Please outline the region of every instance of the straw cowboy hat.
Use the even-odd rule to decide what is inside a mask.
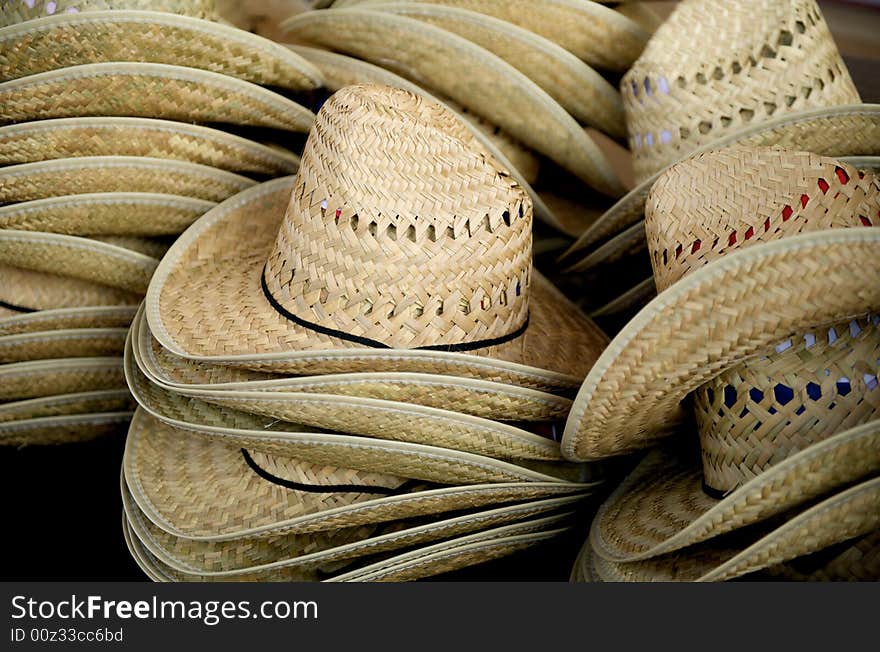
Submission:
[[[0,48],[5,53],[0,68],[0,77],[3,81],[82,64],[108,62],[146,62],[175,65],[207,70],[263,85],[283,87],[295,90],[310,90],[322,86],[320,72],[294,53],[270,40],[220,22],[214,0],[14,0],[4,3],[0,11]]]
[[[624,188],[607,158],[590,136],[564,108],[526,76],[500,58],[476,44],[448,31],[413,18],[359,8],[311,11],[294,16],[282,25],[295,39],[367,59],[411,79],[416,79],[430,90],[438,92],[497,125],[519,141],[551,159],[601,193],[614,197],[622,196]]]
[[[838,492],[795,515],[780,525],[728,535],[722,539],[670,554],[628,563],[611,561],[602,557],[588,541],[578,560],[580,570],[576,577],[588,581],[725,581],[768,568],[790,560],[873,534],[880,525],[880,479],[875,477]]]
[[[280,372],[313,374],[366,371],[442,373],[548,388],[566,387],[584,375],[604,345],[606,336],[531,267],[531,204],[526,194],[478,145],[456,117],[444,109],[402,90],[367,86],[342,89],[326,101],[307,144],[297,179],[278,179],[240,194],[199,219],[172,247],[160,265],[148,293],[146,311],[150,329],[161,345],[176,355],[194,360]],[[376,147],[383,147],[384,158],[376,159]],[[230,324],[220,315],[237,315]]]
[[[659,293],[616,337],[590,371],[574,403],[563,437],[563,450],[568,459],[594,459],[644,448],[674,427],[681,399],[754,355],[782,356],[806,332],[880,308],[880,283],[866,281],[880,279],[876,256],[880,231],[866,227],[880,221],[880,181],[874,172],[859,170],[840,161],[804,152],[740,147],[699,155],[671,167],[653,188],[647,209],[648,240]],[[864,370],[852,376],[853,388],[865,389]],[[873,323],[861,323],[862,338],[872,333]]]
[[[81,117],[31,121],[0,127],[0,164],[9,165],[84,156],[107,157],[111,156],[142,157],[179,160],[240,173],[279,176],[295,173],[298,167],[299,156],[277,147],[269,147],[241,137],[208,127],[165,120],[130,117]]]
[[[880,106],[862,103],[815,0],[684,0],[654,35],[648,45],[621,83],[638,185],[590,227],[569,250],[567,256],[595,245],[640,220],[647,192],[664,168],[687,156],[737,143],[759,146],[778,145],[830,156],[877,154],[880,137]]]

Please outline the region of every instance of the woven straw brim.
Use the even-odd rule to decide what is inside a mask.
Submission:
[[[580,500],[578,496],[527,502],[505,507],[485,509],[452,518],[432,520],[416,519],[392,522],[385,525],[370,525],[309,534],[280,533],[271,537],[214,542],[203,542],[177,538],[158,528],[142,515],[123,485],[123,503],[128,521],[134,533],[154,556],[164,564],[182,575],[217,581],[230,580],[246,581],[281,580],[294,581],[316,579],[324,569],[349,565],[360,558],[369,557],[489,529],[539,516],[572,506]]]
[[[99,63],[70,67],[0,83],[0,105],[5,108],[0,123],[6,123],[40,119],[94,116],[119,116],[157,118],[186,122],[225,123],[307,132],[313,123],[315,114],[295,102],[262,87],[221,74],[185,67],[146,63]]]
[[[212,71],[258,84],[300,90],[311,90],[322,86],[321,75],[312,65],[280,45],[260,36],[215,22],[164,12],[108,10],[46,16],[0,29],[0,47],[5,52],[0,68],[0,78],[4,81],[75,65],[108,62],[145,62],[176,65]]]
[[[215,206],[214,202],[182,196],[155,193],[111,192],[71,195],[41,199],[0,207],[0,228],[33,231],[41,231],[83,236],[91,235],[154,236],[179,234],[200,216]]]
[[[83,156],[134,156],[184,161],[236,172],[278,176],[295,173],[299,164],[299,156],[280,148],[268,146],[212,128],[180,122],[144,118],[122,117],[83,117],[33,121],[0,127],[0,163],[7,165]]]
[[[105,307],[72,308],[40,311],[13,316],[0,319],[0,336],[14,335],[42,331],[88,328],[128,328],[138,310],[138,306],[111,306]]]
[[[483,380],[429,374],[368,372],[349,374],[333,374],[304,377],[286,377],[186,360],[167,351],[150,334],[145,318],[140,316],[134,334],[133,353],[139,367],[151,380],[169,388],[208,390],[217,392],[234,391],[300,392],[382,399],[446,409],[483,418],[510,421],[553,421],[566,418],[571,406],[571,400],[551,393]]]
[[[679,412],[679,403],[687,394],[746,357],[780,341],[801,330],[863,314],[880,306],[880,229],[863,228],[826,230],[794,236],[742,250],[711,263],[675,283],[642,309],[613,340],[588,375],[574,403],[563,436],[563,454],[570,460],[589,460],[645,448],[669,430],[670,419]]]
[[[50,233],[10,230],[0,230],[0,262],[17,267],[51,274],[61,271],[67,276],[135,293],[145,293],[150,279],[158,263],[156,259],[131,250],[90,239]]]
[[[399,492],[379,497],[366,493],[320,493],[289,488],[262,478],[247,463],[242,453],[243,443],[230,444],[200,436],[200,430],[175,427],[157,420],[139,408],[132,422],[123,463],[126,483],[138,507],[150,521],[166,532],[180,538],[208,541],[232,540],[281,533],[311,533],[468,509],[582,493],[589,486],[562,482],[523,481],[487,483],[439,488],[396,480]],[[280,457],[249,447],[252,457],[263,464],[276,476],[311,475],[309,484],[339,485],[364,484],[372,478],[387,479],[395,476],[339,468],[327,463],[310,464],[290,457]],[[352,457],[358,457],[356,438],[348,438],[347,447]],[[272,433],[265,432],[253,435],[270,441]],[[313,437],[316,449],[327,442]],[[308,446],[308,435],[303,435],[302,440]]]
[[[632,20],[598,3],[579,0],[421,0],[426,3],[456,7],[486,14],[527,29],[555,43],[590,64],[602,68],[619,71],[627,70],[641,53],[649,38],[649,33]],[[333,7],[363,6],[366,10],[377,2],[385,2],[389,0],[337,0]]]
[[[593,126],[618,139],[625,139],[626,131],[622,99],[618,91],[589,65],[555,43],[528,30],[484,14],[459,8],[408,2],[370,3],[370,9],[414,18],[454,33],[488,50],[518,70],[540,87],[581,123]]]
[[[700,459],[685,460],[670,451],[656,451],[649,454],[604,503],[596,515],[590,534],[594,551],[602,557],[614,561],[633,561],[658,556],[758,522],[866,477],[880,469],[880,421],[875,421],[848,430],[808,447],[767,470],[720,500],[705,493],[702,486],[703,477]]]
[[[2,313],[3,319],[23,317],[34,311],[65,309],[75,310],[80,307],[94,307],[131,306],[141,302],[143,295],[122,290],[101,284],[61,275],[20,268],[0,262],[0,276],[4,281],[0,286],[0,301],[8,312]]]
[[[521,150],[518,143],[504,133],[504,138],[486,132],[460,112],[460,107],[455,108],[429,93],[419,86],[379,66],[337,53],[305,46],[291,45],[292,49],[317,66],[323,75],[328,89],[334,92],[348,85],[367,84],[381,84],[410,91],[431,101],[445,106],[457,114],[487,151],[505,168],[527,193],[532,200],[534,215],[540,220],[573,237],[578,236],[583,230],[579,223],[566,221],[555,214],[532,187],[519,168],[522,164]]]
[[[199,220],[172,246],[160,265],[149,290],[145,309],[151,330],[162,346],[179,356],[203,362],[242,366],[270,371],[309,375],[366,371],[413,372],[465,376],[535,388],[569,388],[577,385],[607,342],[607,337],[557,290],[535,271],[532,275],[529,325],[523,335],[512,341],[466,353],[408,349],[376,349],[313,331],[289,320],[271,307],[261,288],[261,273],[273,246],[289,200],[291,179],[279,179],[251,189],[225,202]],[[230,314],[241,316],[230,324],[221,317]],[[242,242],[248,243],[248,251],[242,251]]]
[[[726,581],[822,550],[841,542],[871,533],[880,527],[880,478],[875,478],[838,493],[795,515],[782,525],[762,533],[750,532],[727,537],[716,545],[712,542],[651,559],[627,563],[609,561],[602,558],[593,550],[582,558],[582,564],[591,564],[594,574],[602,581],[646,582],[651,581]]]
[[[79,442],[85,441],[108,435],[123,433],[132,415],[129,411],[40,418],[0,423],[0,445],[20,447],[30,445],[46,445]]]
[[[739,144],[760,147],[775,146],[832,157],[880,155],[880,104],[861,104],[819,109],[789,114],[737,132],[695,150],[685,158],[704,152]],[[664,169],[640,183],[616,203],[579,237],[562,258],[567,259],[576,253],[608,239],[643,219],[647,196],[654,183],[664,173]],[[578,263],[573,267],[580,268],[582,264]]]
[[[127,388],[59,395],[0,404],[0,423],[41,418],[90,414],[94,413],[133,412],[136,404]]]
[[[143,254],[158,261],[164,256],[170,246],[170,239],[161,236],[153,237],[147,237],[120,235],[96,235],[87,236],[90,240],[104,243]]]
[[[308,12],[294,16],[282,25],[296,38],[372,61],[440,93],[501,128],[526,145],[550,158],[597,190],[612,197],[620,197],[624,192],[624,188],[602,151],[578,123],[552,98],[527,77],[498,57],[468,40],[439,28],[411,18],[357,9]]]
[[[0,365],[0,401],[13,401],[90,391],[125,388],[123,359],[115,357],[101,357],[99,358],[72,358],[32,361]]]
[[[869,534],[811,556],[802,557],[768,568],[765,574],[775,579],[789,581],[870,581],[875,582],[880,580],[880,529]]]
[[[218,169],[187,162],[141,157],[76,157],[10,166],[0,169],[0,203],[22,202],[60,196],[93,193],[128,192],[157,193],[195,198],[213,202],[221,201],[254,185],[254,181],[242,176]]]
[[[127,332],[127,328],[85,328],[47,331],[0,336],[0,364],[63,357],[93,357],[122,356]]]
[[[136,400],[150,415],[173,427],[211,438],[220,443],[291,457],[316,464],[344,466],[358,470],[399,475],[409,478],[444,484],[457,484],[522,481],[543,482],[566,482],[584,485],[601,475],[602,470],[584,465],[526,460],[508,461],[436,446],[394,441],[388,438],[359,437],[321,431],[310,426],[222,406],[182,395],[151,382],[138,370],[127,354],[125,371],[128,384]]]

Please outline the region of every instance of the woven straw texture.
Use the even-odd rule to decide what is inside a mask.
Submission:
[[[176,235],[184,230],[199,217],[214,206],[214,202],[187,197],[154,193],[117,192],[113,193],[96,193],[49,198],[0,207],[0,228],[61,233],[71,235],[108,235],[141,236]]]
[[[93,329],[73,329],[0,336],[0,363],[24,362],[34,360],[57,358],[122,356],[127,330],[123,328],[95,328]]]
[[[698,456],[670,449],[651,452],[603,504],[594,520],[590,535],[593,548],[601,557],[616,561],[631,561],[653,557],[692,545],[722,534],[743,528],[786,511],[874,473],[880,464],[880,422],[876,420],[837,434],[811,446],[772,467],[721,499],[710,497],[703,489],[703,477]]]
[[[169,239],[158,237],[153,238],[132,236],[116,235],[93,235],[88,238],[98,242],[103,242],[121,248],[126,249],[143,254],[157,260],[161,259],[165,254],[170,246]]]
[[[30,419],[62,416],[83,415],[97,413],[133,412],[136,405],[127,388],[85,392],[11,402],[0,405],[0,423]]]
[[[128,328],[137,311],[136,306],[111,306],[109,307],[97,307],[49,310],[39,311],[0,319],[0,336],[56,330],[88,328]]]
[[[62,444],[85,441],[108,435],[124,432],[131,416],[131,412],[113,412],[23,420],[0,424],[0,445],[20,447],[30,445],[39,445]]]
[[[729,133],[783,113],[859,102],[859,97],[815,0],[685,0],[652,38],[648,46],[621,82],[636,176],[639,182],[685,155]]]
[[[84,117],[35,121],[0,127],[0,162],[6,165],[80,156],[134,156],[185,161],[230,171],[278,176],[295,173],[298,168],[299,156],[276,147],[272,148],[216,129],[185,123],[143,118],[117,117]]]
[[[6,2],[0,12],[0,27],[5,27],[55,14],[67,13],[71,11],[82,12],[109,10],[147,11],[165,12],[202,19],[216,19],[215,0],[40,0],[29,0],[25,2]]]
[[[826,229],[880,225],[880,177],[869,171],[861,171],[840,161],[808,153],[777,149],[734,148],[699,155],[671,167],[655,183],[647,200],[645,228],[657,287],[660,292],[693,270],[737,250],[799,233]]]
[[[409,371],[467,376],[534,387],[571,387],[589,368],[607,340],[598,328],[537,273],[530,273],[531,287],[520,288],[529,293],[529,324],[524,334],[508,342],[464,353],[395,350],[392,354],[317,332],[290,321],[270,306],[261,290],[261,273],[274,244],[289,197],[289,180],[277,180],[254,189],[222,205],[203,218],[174,245],[155,276],[147,304],[147,314],[152,332],[165,347],[180,355],[222,363],[233,362],[271,371],[310,374],[367,371]],[[353,239],[373,248],[379,246],[365,221],[358,218],[359,232],[346,234],[344,225],[334,227],[342,238],[341,245]],[[357,267],[347,271],[355,287],[368,281]],[[242,316],[231,325],[212,316],[233,313]],[[424,272],[419,249],[411,248],[414,263]],[[523,265],[531,259],[526,250],[518,253]],[[474,298],[475,303],[492,301],[492,295]],[[421,224],[422,238],[430,242],[428,230]],[[409,239],[400,237],[399,246],[410,248]],[[250,252],[241,251],[240,242],[250,242]],[[376,228],[377,235],[387,238],[387,228]],[[376,278],[376,263],[365,261]],[[321,248],[329,247],[326,235],[321,235]],[[444,235],[437,242],[456,242]],[[312,228],[324,229],[318,220]],[[500,252],[507,259],[512,253]]]
[[[110,306],[121,306],[138,304],[143,298],[142,294],[125,291],[110,286],[52,273],[48,273],[15,267],[0,262],[0,276],[5,281],[0,286],[0,300],[8,305],[17,306],[21,311],[59,309],[75,307]]]
[[[0,83],[0,106],[4,107],[0,123],[52,118],[96,116],[120,116],[158,118],[188,122],[216,122],[265,127],[302,132],[308,131],[315,117],[309,110],[294,102],[254,84],[216,73],[184,67],[145,63],[98,63],[71,67]]]
[[[486,49],[502,59],[532,80],[581,123],[593,126],[616,138],[623,138],[626,132],[622,100],[617,90],[591,67],[558,45],[528,30],[509,23],[474,11],[418,3],[393,2],[370,5],[370,9],[411,17],[454,33]]]
[[[64,270],[64,275],[137,293],[145,293],[151,276],[158,263],[155,259],[130,250],[88,239],[65,235],[9,230],[0,230],[0,262],[38,272],[53,273]]]
[[[138,411],[133,421],[126,447],[124,469],[126,482],[140,510],[164,531],[182,538],[223,540],[269,535],[282,532],[303,534],[512,502],[572,494],[583,487],[562,483],[505,483],[434,489],[416,484],[407,490],[377,498],[375,494],[353,493],[317,493],[287,488],[260,478],[246,463],[239,447],[224,445],[162,423]],[[334,476],[334,467],[327,464],[315,466],[290,458],[254,451],[254,460],[277,477],[309,476],[312,483],[335,484],[364,484],[371,478],[392,478],[386,475],[342,469]]]
[[[56,395],[121,388],[125,386],[123,370],[123,360],[119,358],[72,358],[15,363],[0,366],[0,401],[15,401]]]
[[[522,73],[481,47],[454,34],[411,18],[357,9],[306,12],[295,16],[284,24],[293,37],[375,62],[423,86],[437,91],[500,127],[526,145],[552,159],[600,192],[615,197],[624,194],[624,188],[602,152],[589,136],[563,108]],[[456,61],[460,65],[450,66],[449,61]]]
[[[588,63],[598,67],[621,71],[628,69],[646,46],[649,34],[636,23],[622,15],[597,3],[572,0],[421,0],[426,3],[450,6],[487,14],[529,30],[557,44]],[[376,0],[345,0],[334,3],[334,7],[358,5],[368,9]]]
[[[5,55],[0,60],[0,79],[7,80],[76,65],[109,62],[145,62],[175,65],[207,70],[258,84],[301,90],[310,90],[320,87],[322,80],[317,70],[290,50],[265,38],[231,27],[188,17],[158,12],[132,14],[124,11],[101,11],[43,17],[28,23],[7,27],[0,32],[0,47]]]
[[[880,581],[880,529],[859,539],[832,547],[809,556],[796,559],[767,569],[766,573],[774,578],[790,581]]]
[[[139,157],[79,157],[16,165],[0,169],[0,202],[10,203],[77,194],[115,192],[137,192],[171,194],[217,202],[225,199],[254,185],[250,179],[225,171],[187,162]]]

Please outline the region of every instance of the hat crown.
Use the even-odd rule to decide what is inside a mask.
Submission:
[[[836,228],[880,225],[880,178],[872,171],[861,171],[843,162],[809,153],[772,148],[736,147],[698,155],[674,165],[659,178],[650,191],[646,205],[646,235],[657,288],[662,291],[694,270],[738,249],[804,232]]]
[[[656,32],[637,61],[622,79],[621,87],[637,179],[641,181],[692,152],[735,131],[788,113],[860,102],[858,94],[815,0],[683,0],[665,23]]]
[[[379,86],[351,86],[337,92],[322,106],[308,140],[286,214],[264,272],[265,288],[274,306],[287,317],[343,338],[392,348],[467,347],[513,337],[526,324],[531,257],[532,205],[527,195],[478,144],[464,125],[447,109],[408,92]]]
[[[0,9],[0,28],[26,21],[52,15],[108,10],[129,10],[168,12],[198,18],[215,19],[217,14],[214,0],[7,0]]]

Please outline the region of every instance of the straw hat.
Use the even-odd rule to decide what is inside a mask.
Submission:
[[[54,70],[0,83],[0,104],[5,108],[0,123],[47,119],[92,116],[120,116],[160,118],[185,122],[213,122],[264,127],[294,131],[308,131],[315,117],[311,111],[291,100],[257,85],[221,74],[197,69],[163,64],[110,62],[80,65]]]
[[[133,412],[136,405],[128,389],[111,389],[107,390],[89,391],[10,402],[0,404],[0,423],[4,423],[30,419],[100,413],[125,412]]]
[[[127,328],[84,328],[82,329],[67,329],[0,336],[0,364],[61,357],[94,357],[122,355],[127,333]]]
[[[600,241],[641,219],[645,198],[658,173],[671,164],[690,155],[741,142],[757,146],[778,145],[830,156],[880,154],[880,105],[863,105],[815,0],[684,0],[657,32],[621,83],[638,186],[611,208],[569,250],[568,255]]]
[[[483,13],[519,26],[535,33],[557,44],[591,65],[611,70],[623,71],[629,68],[642,51],[648,41],[649,33],[632,20],[599,3],[586,0],[420,0],[427,4],[439,4]],[[374,2],[387,2],[387,0],[337,0],[333,8],[355,6],[372,9]]]
[[[67,309],[76,309],[83,307],[131,306],[139,303],[143,298],[142,294],[119,289],[114,287],[73,277],[21,268],[10,265],[0,261],[0,276],[5,280],[0,286],[0,319],[23,317],[36,311]]]
[[[880,182],[873,172],[862,172],[842,162],[812,154],[775,149],[737,148],[700,155],[672,167],[655,186],[648,204],[648,240],[660,295],[645,307],[615,338],[589,373],[575,401],[565,429],[562,451],[570,459],[593,459],[644,448],[674,428],[680,400],[753,355],[781,356],[819,325],[847,320],[880,307],[880,268],[877,263],[880,230],[859,227],[880,220]],[[853,375],[854,390],[869,368],[858,362],[860,371]],[[872,324],[861,323],[864,338],[873,332]]]
[[[195,360],[281,372],[319,374],[366,370],[441,373],[495,380],[519,377],[525,386],[538,380],[545,387],[566,387],[587,371],[606,341],[604,335],[531,267],[531,205],[525,193],[481,150],[461,123],[445,109],[404,91],[382,87],[350,87],[336,93],[324,105],[309,140],[291,198],[291,179],[274,180],[236,196],[197,221],[174,245],[158,267],[145,304],[151,332],[164,347],[176,355]],[[217,317],[223,314],[239,315],[232,324]],[[386,156],[379,161],[374,154],[380,145]]]
[[[559,104],[527,77],[503,60],[476,44],[448,31],[412,18],[358,8],[313,11],[295,15],[282,25],[294,38],[373,61],[444,95],[500,127],[522,143],[551,159],[603,194],[615,197],[624,194],[624,188],[606,157],[589,135]]]
[[[107,435],[123,433],[132,415],[129,411],[108,413],[84,414],[30,419],[0,423],[0,445],[20,447],[28,445],[45,445],[86,441]]]
[[[87,391],[95,391],[103,389],[117,389],[125,386],[122,358],[109,357],[78,358],[32,361],[0,365],[0,401],[14,401]]]
[[[215,202],[221,201],[254,185],[255,181],[227,171],[188,162],[144,157],[112,157],[77,157],[8,166],[0,170],[0,203],[20,202],[74,194],[109,192],[141,192],[179,195]]]
[[[0,163],[8,165],[82,156],[134,156],[184,161],[236,172],[278,176],[295,173],[299,163],[299,156],[278,147],[270,147],[219,130],[192,124],[156,119],[125,117],[83,117],[32,121],[0,127]]]
[[[0,336],[4,336],[41,331],[86,328],[128,328],[137,312],[137,306],[100,306],[84,308],[68,308],[37,311],[0,318]]]
[[[588,580],[611,581],[725,581],[764,569],[795,558],[816,552],[846,541],[872,533],[880,527],[880,479],[874,478],[832,495],[794,516],[782,524],[759,530],[733,534],[716,543],[700,545],[680,552],[641,561],[626,563],[611,561],[603,558],[587,543],[579,559],[581,577]]]
[[[830,548],[808,556],[794,559],[789,562],[768,568],[765,573],[771,577],[793,581],[880,581],[880,529],[865,536]]]
[[[265,38],[221,23],[213,0],[53,0],[37,0],[25,2],[6,2],[0,10],[0,48],[4,53],[0,69],[0,79],[7,80],[79,64],[138,61],[176,65],[208,70],[259,84],[301,90],[311,90],[321,86],[322,80],[318,70],[287,49]]]

